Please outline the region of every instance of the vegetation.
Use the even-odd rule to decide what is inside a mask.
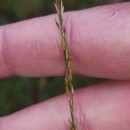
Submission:
[[[66,37],[66,33],[63,23],[64,21],[63,16],[64,12],[64,8],[62,0],[55,0],[55,7],[59,18],[59,22],[57,21],[56,20],[56,24],[61,34],[61,45],[63,50],[65,63],[66,70],[65,75],[65,80],[66,92],[68,99],[68,101],[70,109],[71,120],[70,121],[70,129],[72,130],[76,130],[75,120],[74,115],[74,109],[73,104],[74,90],[72,80],[73,79],[72,74],[71,58],[68,48],[67,40]]]

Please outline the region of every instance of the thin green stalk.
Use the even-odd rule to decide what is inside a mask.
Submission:
[[[64,57],[66,68],[65,78],[66,92],[68,99],[68,101],[70,109],[71,120],[70,121],[70,130],[76,130],[76,128],[74,114],[73,99],[74,93],[72,81],[72,74],[71,59],[68,49],[65,30],[63,23],[63,18],[64,8],[62,0],[55,0],[55,7],[59,18],[59,22],[56,22],[57,26],[61,33],[61,38],[62,48],[64,53]]]

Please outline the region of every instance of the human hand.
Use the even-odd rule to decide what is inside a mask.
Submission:
[[[64,17],[67,39],[69,44],[70,54],[72,59],[73,73],[89,76],[111,79],[114,80],[108,80],[77,91],[75,93],[74,103],[76,122],[77,130],[129,130],[130,128],[130,99],[130,81],[128,81],[130,78],[130,37],[129,38],[130,30],[130,20],[129,16],[130,8],[130,3],[122,3],[113,5],[98,7],[82,11],[66,13]],[[64,75],[65,68],[64,65],[64,60],[60,40],[60,34],[55,24],[56,15],[46,16],[47,17],[38,18],[13,24],[0,27],[0,77],[3,78],[13,76],[31,76],[35,77],[46,76],[53,76]],[[69,129],[68,125],[69,115],[68,104],[66,100],[66,96],[63,95],[25,109],[21,111],[0,119],[0,130],[50,130],[54,129],[57,130],[64,130]]]

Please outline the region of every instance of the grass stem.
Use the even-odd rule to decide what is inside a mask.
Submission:
[[[72,72],[71,59],[68,49],[66,37],[66,33],[63,23],[63,18],[64,8],[62,0],[55,0],[55,7],[59,18],[59,22],[56,21],[56,24],[61,33],[61,40],[62,48],[64,53],[64,57],[66,69],[65,78],[66,92],[68,99],[68,101],[70,109],[71,120],[70,121],[70,130],[76,130],[76,128],[74,114],[73,100],[74,92],[72,81]]]

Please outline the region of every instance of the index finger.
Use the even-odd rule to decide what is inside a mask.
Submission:
[[[129,61],[130,53],[130,36],[129,38],[130,30],[130,20],[129,16],[130,8],[130,3],[124,3],[120,4],[116,4],[112,5],[93,8],[86,10],[66,13],[64,16],[64,25],[66,29],[66,35],[72,61],[73,72],[84,75],[98,77],[116,79],[130,79],[130,59]],[[64,60],[61,45],[60,35],[59,31],[56,26],[55,21],[58,15],[52,15],[50,16],[42,17],[13,24],[4,26],[0,28],[0,77],[5,77],[14,75],[23,76],[52,76],[63,75],[65,70]]]
[[[116,81],[112,80],[114,81],[107,81],[90,86],[81,90],[76,91],[74,99],[74,109],[76,129],[79,130],[129,130],[130,128],[130,117],[128,116],[130,113],[130,99],[129,101],[130,95],[130,81]],[[12,114],[8,116],[0,118],[0,130],[53,130],[55,127],[55,130],[69,130],[69,119],[70,119],[68,106],[67,102],[66,97],[67,96],[63,95],[35,105],[18,112]]]

